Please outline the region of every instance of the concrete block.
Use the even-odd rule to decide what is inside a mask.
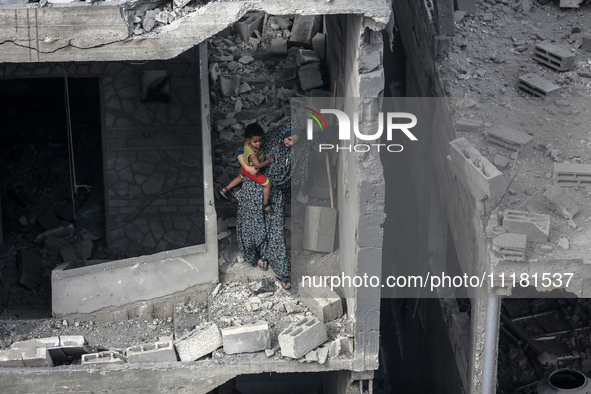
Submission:
[[[82,355],[81,360],[81,364],[122,364],[127,362],[126,357],[122,354],[118,352],[110,351],[104,351],[102,352],[86,354]]]
[[[281,65],[283,66],[282,67],[281,72],[278,78],[279,83],[280,82],[284,82],[294,80],[297,76],[298,68],[296,64],[292,62],[286,62]],[[278,97],[281,98],[280,94]]]
[[[22,357],[22,350],[17,350],[10,349],[6,350],[0,350],[0,367],[25,367]]]
[[[287,54],[288,50],[287,43],[287,39],[282,37],[273,37],[269,42],[268,46],[267,47],[267,53],[271,55],[283,55]]]
[[[244,41],[248,42],[249,38],[254,34],[255,30],[262,31],[264,16],[264,12],[253,12],[245,15],[245,17],[240,21],[235,23],[234,27],[241,34]]]
[[[583,187],[591,185],[591,165],[587,164],[556,163],[555,163],[554,166],[554,172],[555,182],[561,187]]]
[[[299,78],[301,86],[303,90],[307,90],[320,87],[324,85],[319,63],[310,63],[299,68],[298,73]]]
[[[127,360],[129,363],[140,362],[163,362],[178,361],[172,340],[168,341],[161,341],[151,344],[144,344],[126,348]]]
[[[573,69],[575,65],[575,54],[568,49],[547,42],[543,42],[536,45],[534,49],[533,58],[537,61],[559,71],[565,71]]]
[[[579,207],[577,203],[559,187],[559,185],[555,184],[547,189],[544,195],[549,201],[553,207],[553,211],[555,212],[560,216],[566,219],[573,219],[578,212],[579,211]]]
[[[455,124],[455,127],[456,131],[471,132],[478,132],[482,131],[484,126],[484,122],[480,120],[468,119],[458,119]]]
[[[466,182],[473,195],[479,195],[483,193],[487,196],[494,199],[500,197],[505,193],[508,183],[506,179],[500,171],[491,163],[470,143],[464,138],[459,138],[449,143],[452,163],[455,164],[466,177]]]
[[[307,250],[322,252],[332,252],[334,249],[334,243],[336,227],[337,211],[333,208],[313,206],[306,206],[306,212],[304,226],[303,242],[302,247]]]
[[[493,239],[493,250],[501,259],[509,261],[525,261],[526,259],[527,236],[522,234],[506,233],[498,236]]]
[[[581,48],[586,51],[591,52],[591,34],[586,34],[582,36],[582,46]]]
[[[23,362],[26,367],[51,367],[54,365],[51,357],[47,348],[45,347],[40,347],[38,348],[30,348],[26,349],[23,353]]]
[[[312,42],[312,46],[314,51],[321,60],[324,61],[326,52],[326,34],[324,33],[318,33],[313,37]]]
[[[519,81],[518,88],[531,95],[537,97],[541,97],[550,100],[559,97],[561,88],[547,80],[537,75],[532,73],[528,73],[519,77]]]
[[[325,325],[316,318],[306,317],[293,324],[279,334],[278,338],[281,351],[283,356],[294,358],[300,358],[323,343],[328,339]]]
[[[237,96],[241,84],[240,77],[236,76],[231,76],[221,75],[219,79],[220,79],[220,86],[221,92],[223,96]]]
[[[531,213],[526,211],[507,210],[499,213],[502,218],[502,225],[510,233],[526,234],[528,241],[540,243],[547,243],[548,241],[550,229],[550,216],[548,215]]]
[[[291,45],[299,46],[303,46],[307,48],[312,48],[312,39],[320,29],[322,21],[322,15],[296,15],[294,19],[289,41]]]
[[[19,254],[18,262],[19,282],[26,287],[30,289],[35,289],[42,282],[41,269],[41,260],[39,256],[30,250],[22,250]]]
[[[463,11],[470,15],[475,15],[477,11],[476,5],[476,1],[474,0],[456,0],[457,6],[457,10],[459,11]]]
[[[439,35],[444,36],[453,36],[455,32],[454,15],[454,0],[440,0],[435,2],[435,22]]]
[[[314,63],[314,62],[318,63],[320,62],[320,58],[318,56],[315,51],[311,50],[305,49],[300,48],[297,53],[296,58],[296,63],[299,68],[303,65],[310,63]]]
[[[241,326],[235,326],[222,329],[222,336],[224,352],[230,354],[256,352],[271,348],[271,341],[268,323],[260,321]]]
[[[497,127],[497,128],[486,131],[486,138],[487,142],[492,143],[513,151],[525,152],[533,146],[534,137],[522,132],[505,127]]]
[[[342,301],[338,294],[329,288],[327,287],[308,287],[301,286],[298,291],[299,295],[304,303],[316,317],[318,317],[324,323],[337,319],[343,315],[343,310]]]
[[[318,363],[321,364],[325,364],[326,361],[328,356],[329,351],[328,347],[322,347],[317,350],[318,359]]]
[[[502,169],[508,166],[511,162],[511,160],[504,156],[499,154],[496,154],[493,160],[493,164],[498,168]]]
[[[186,336],[174,341],[174,344],[181,361],[193,361],[210,353],[222,346],[222,339],[218,327],[213,323],[208,323],[198,327]]]

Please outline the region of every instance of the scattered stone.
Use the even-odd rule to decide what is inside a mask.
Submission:
[[[549,245],[542,245],[541,247],[541,251],[544,253],[549,253],[553,251],[553,247]]]
[[[496,154],[493,162],[496,167],[502,169],[506,168],[511,162],[509,159],[502,155],[498,154]]]
[[[579,211],[579,207],[577,203],[568,195],[556,184],[547,189],[544,195],[549,201],[552,205],[554,212],[565,219],[573,219]]]
[[[248,64],[252,63],[254,60],[254,58],[253,57],[249,55],[245,55],[245,56],[240,57],[238,61],[239,63],[247,65]]]
[[[565,250],[567,250],[570,248],[570,244],[568,239],[563,237],[561,237],[558,242],[558,246]]]

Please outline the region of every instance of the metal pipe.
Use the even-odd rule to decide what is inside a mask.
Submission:
[[[492,293],[488,297],[487,302],[485,330],[482,369],[482,394],[495,394],[496,390],[496,378],[495,374],[496,368],[497,343],[499,328],[499,313],[500,299],[496,294]]]

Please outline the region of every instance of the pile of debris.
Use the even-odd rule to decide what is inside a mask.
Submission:
[[[207,305],[196,303],[177,304],[174,311],[174,317],[162,322],[144,322],[156,337],[155,341],[146,341],[146,336],[142,336],[141,342],[123,348],[95,342],[88,343],[83,332],[92,328],[93,324],[75,322],[72,328],[65,319],[57,329],[67,332],[48,337],[15,341],[11,343],[4,343],[5,350],[0,350],[0,366],[8,367],[69,365],[74,364],[97,364],[181,361],[193,361],[211,355],[211,359],[219,361],[240,354],[264,353],[266,357],[297,359],[303,362],[317,362],[323,365],[328,358],[350,357],[353,351],[352,324],[343,314],[342,299],[328,289],[313,289],[299,299],[279,289],[265,279],[260,281],[219,284],[211,294]],[[172,324],[175,330],[170,333]],[[79,334],[71,334],[72,330]]]

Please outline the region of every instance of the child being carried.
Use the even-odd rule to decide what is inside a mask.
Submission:
[[[245,129],[245,140],[243,158],[244,162],[250,166],[254,166],[257,170],[254,175],[250,173],[243,167],[241,167],[241,175],[232,180],[228,185],[220,190],[219,194],[223,197],[228,200],[231,189],[242,183],[244,178],[246,177],[263,186],[263,209],[270,213],[271,205],[269,202],[269,198],[271,187],[271,183],[265,175],[259,172],[260,169],[274,162],[274,156],[269,156],[265,161],[265,154],[262,148],[262,143],[264,131],[258,123],[249,124]]]

